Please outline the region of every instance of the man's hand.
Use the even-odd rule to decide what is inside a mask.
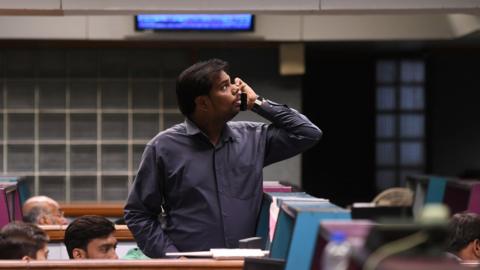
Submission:
[[[257,95],[253,89],[247,84],[239,78],[237,76],[234,80],[235,85],[238,87],[240,92],[243,92],[247,94],[247,107],[250,111],[253,107],[256,99],[257,99]]]

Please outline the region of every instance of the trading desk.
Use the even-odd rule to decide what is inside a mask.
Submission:
[[[244,260],[225,260],[203,259],[153,259],[151,260],[78,260],[36,261],[4,260],[0,260],[0,269],[19,270],[25,269],[46,270],[78,270],[82,269],[99,270],[139,270],[137,269],[148,270],[176,269],[193,270],[209,269],[218,270],[239,270],[243,269]]]

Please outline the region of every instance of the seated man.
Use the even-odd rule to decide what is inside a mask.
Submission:
[[[0,232],[0,259],[42,260],[46,260],[48,256],[48,250],[47,243],[49,239],[45,232],[36,225],[28,223],[11,223],[4,226]]]
[[[480,215],[473,213],[458,213],[452,217],[448,228],[449,232],[447,246],[447,251],[450,256],[460,261],[465,260],[480,260]]]
[[[117,241],[114,235],[115,227],[113,223],[104,217],[91,215],[87,215],[78,218],[71,223],[67,228],[65,232],[64,241],[68,254],[71,259],[119,259],[115,251],[117,245]]]
[[[41,225],[63,225],[67,224],[67,220],[65,219],[58,203],[54,200],[46,196],[35,196],[28,199],[24,204],[22,209],[24,218],[22,219],[26,222]]]

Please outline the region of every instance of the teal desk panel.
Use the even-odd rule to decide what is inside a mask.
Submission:
[[[431,176],[428,183],[428,187],[425,202],[425,204],[430,203],[442,203],[444,197],[446,185],[446,179],[442,177],[432,176]]]
[[[285,201],[281,206],[280,214],[278,219],[274,237],[270,252],[272,258],[286,259],[286,263],[285,270],[306,270],[310,268],[315,250],[315,246],[317,238],[320,221],[325,220],[351,220],[350,211],[341,208],[327,201],[319,202],[305,202]]]

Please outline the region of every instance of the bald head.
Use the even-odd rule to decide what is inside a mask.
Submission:
[[[44,196],[35,196],[28,199],[24,204],[22,209],[24,217],[24,221],[27,222],[42,225],[62,225],[67,224],[67,220],[63,216],[63,214],[58,203],[50,197]]]

